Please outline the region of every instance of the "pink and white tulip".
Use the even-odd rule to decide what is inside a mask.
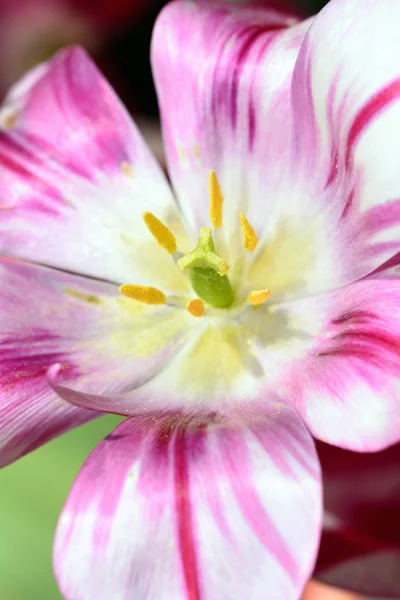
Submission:
[[[64,51],[29,75],[11,93],[1,113],[0,151],[1,347],[1,457],[4,465],[59,433],[104,411],[129,417],[89,457],[75,483],[61,517],[55,543],[55,568],[62,592],[70,600],[121,598],[209,600],[247,598],[297,599],[313,569],[321,526],[321,485],[319,464],[311,435],[350,450],[377,451],[399,440],[400,310],[399,236],[400,226],[400,175],[397,168],[400,82],[398,21],[400,4],[394,0],[335,0],[315,18],[300,23],[273,10],[179,0],[165,7],[155,27],[152,54],[172,190],[127,113],[88,57],[79,49]],[[196,295],[176,262],[194,248],[201,228],[210,227],[209,171],[216,173],[224,199],[222,228],[210,203],[216,250],[230,266],[229,275],[235,299],[227,309],[203,304],[204,317],[187,308]],[[164,251],[143,222],[143,212],[152,213],[167,227],[179,250]],[[150,305],[120,295],[118,287],[125,283],[139,285],[166,301]],[[249,298],[268,288],[270,299],[254,307]],[[255,228],[241,231],[239,212]],[[246,235],[255,243],[255,229],[259,245],[250,253]]]

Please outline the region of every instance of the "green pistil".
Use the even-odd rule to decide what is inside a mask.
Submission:
[[[192,286],[198,297],[210,305],[217,308],[227,308],[233,303],[233,293],[231,285],[227,276],[228,266],[222,258],[216,253],[211,231],[209,228],[201,228],[198,245],[193,251],[179,259],[178,263],[181,269],[189,272]]]

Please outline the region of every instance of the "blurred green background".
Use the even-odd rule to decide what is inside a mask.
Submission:
[[[13,464],[0,471],[0,600],[61,600],[52,572],[52,542],[57,520],[72,483],[87,456],[100,440],[104,438],[123,419],[115,416],[105,416],[78,428],[51,442]]]

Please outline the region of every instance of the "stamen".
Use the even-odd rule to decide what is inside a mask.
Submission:
[[[221,189],[216,175],[214,171],[210,171],[209,180],[210,208],[209,213],[212,224],[214,228],[221,228],[223,223],[223,201],[224,201]]]
[[[243,244],[244,248],[250,252],[254,252],[257,247],[258,243],[258,239],[257,235],[255,231],[246,218],[243,213],[239,213],[240,222],[243,234]]]
[[[248,294],[248,299],[247,297],[248,302],[254,306],[258,306],[264,304],[269,298],[271,294],[272,293],[268,290],[262,290],[258,291],[253,291]]]
[[[193,299],[187,304],[186,309],[193,317],[203,317],[205,314],[205,306],[203,301],[199,299]]]
[[[165,225],[150,212],[145,212],[143,215],[143,219],[146,226],[157,242],[161,247],[165,249],[168,253],[173,254],[177,251],[177,245],[176,240],[174,235],[166,225]]]
[[[150,305],[161,305],[166,304],[166,297],[163,292],[154,287],[148,286],[144,286],[129,284],[124,284],[119,287],[119,292],[128,297]]]

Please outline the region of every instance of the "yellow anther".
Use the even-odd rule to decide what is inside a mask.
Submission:
[[[175,253],[177,249],[177,245],[175,237],[168,227],[166,226],[150,212],[145,212],[143,215],[143,219],[146,226],[161,247],[171,254]]]
[[[246,218],[243,213],[238,214],[240,218],[240,222],[243,234],[243,244],[244,248],[250,252],[253,252],[257,247],[258,243],[258,239],[257,235],[255,231]]]
[[[223,223],[223,197],[219,183],[216,175],[214,171],[210,171],[209,180],[210,207],[210,211],[209,211],[211,222],[214,228],[221,228]]]
[[[186,309],[189,313],[190,314],[195,317],[203,317],[205,314],[205,307],[204,302],[200,299],[193,299],[187,304]]]
[[[128,297],[150,305],[159,305],[166,304],[166,298],[163,292],[154,287],[129,284],[124,284],[119,287],[119,292]]]
[[[264,304],[269,298],[271,294],[272,293],[268,290],[262,290],[258,291],[253,291],[248,294],[248,299],[247,297],[248,302],[254,306],[258,306]]]

